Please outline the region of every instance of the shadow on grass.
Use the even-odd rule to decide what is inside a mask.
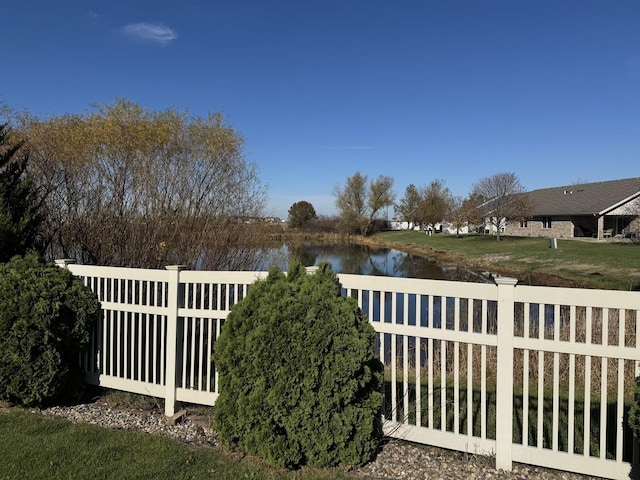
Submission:
[[[467,433],[468,425],[467,408],[468,396],[466,384],[458,389],[458,428],[454,428],[455,416],[454,387],[450,385],[445,386],[444,405],[442,401],[442,386],[436,381],[433,385],[432,412],[429,411],[430,400],[427,385],[421,385],[420,426],[451,432]],[[539,409],[537,393],[528,395],[527,422],[527,430],[523,433],[524,422],[523,411],[523,392],[515,392],[513,399],[513,431],[512,438],[514,443],[537,447],[541,441],[543,449],[553,449],[553,396],[545,394],[543,399],[541,423],[539,419]],[[584,399],[576,396],[573,407],[573,428],[572,449],[573,453],[583,455],[587,447],[589,456],[600,457],[601,441],[601,404],[599,399],[591,398],[587,425],[589,436],[586,447],[584,438],[585,422]],[[410,425],[416,425],[416,392],[415,385],[411,383],[405,394],[402,381],[397,381],[396,386],[396,420],[401,423],[405,418]],[[618,410],[617,402],[610,402],[605,405],[606,428],[605,437],[606,459],[616,459],[616,446]],[[558,451],[569,452],[569,400],[567,395],[562,395],[558,402],[558,431],[556,441]],[[495,439],[496,419],[496,389],[487,389],[485,395],[485,438]],[[481,412],[482,404],[481,391],[473,387],[472,392],[471,419],[472,436],[482,437]],[[633,434],[627,421],[630,404],[624,404],[623,423],[622,455],[623,461],[631,462],[633,455]],[[385,381],[385,416],[389,421],[392,417],[391,402],[391,381]],[[408,395],[409,405],[406,413],[404,406],[405,395]]]

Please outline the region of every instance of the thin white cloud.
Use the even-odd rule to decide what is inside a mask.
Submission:
[[[133,39],[162,45],[166,45],[172,41],[178,38],[177,33],[172,29],[162,24],[139,23],[125,25],[121,30],[125,36]]]

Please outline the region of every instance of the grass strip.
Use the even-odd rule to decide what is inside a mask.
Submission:
[[[232,455],[210,448],[198,448],[178,443],[170,438],[139,432],[112,430],[86,424],[74,424],[64,419],[52,419],[21,409],[11,409],[0,412],[0,449],[3,453],[0,465],[0,479],[173,479],[309,479],[313,480],[347,478],[339,469],[303,469],[296,471],[286,471],[268,466],[256,459]]]

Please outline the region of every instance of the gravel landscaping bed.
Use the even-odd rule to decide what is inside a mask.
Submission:
[[[494,458],[479,456],[418,445],[391,439],[384,442],[379,453],[374,461],[362,467],[352,469],[349,474],[358,479],[404,479],[408,480],[437,479],[506,479],[583,480],[598,478],[517,464],[510,473],[494,469]],[[180,421],[171,425],[161,411],[134,410],[125,408],[116,408],[99,402],[66,407],[53,407],[40,411],[43,415],[67,418],[74,423],[88,423],[108,428],[139,431],[168,436],[182,442],[198,446],[217,447],[218,443],[215,432],[209,427],[207,419],[190,412]]]

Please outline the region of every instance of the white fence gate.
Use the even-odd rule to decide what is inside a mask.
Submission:
[[[385,432],[393,437],[471,453],[496,454],[496,468],[511,469],[513,461],[611,478],[628,478],[638,467],[638,445],[625,424],[640,356],[640,292],[629,292],[523,286],[508,278],[496,278],[496,284],[486,284],[340,274],[344,294],[356,298],[377,332],[376,350],[385,367]],[[104,313],[94,332],[91,349],[82,360],[88,383],[164,398],[166,415],[173,415],[176,402],[213,405],[217,397],[217,376],[210,359],[214,344],[232,306],[246,295],[250,284],[266,272],[215,272],[189,271],[173,266],[158,270],[87,266],[61,260],[56,263],[70,270],[98,295]]]

